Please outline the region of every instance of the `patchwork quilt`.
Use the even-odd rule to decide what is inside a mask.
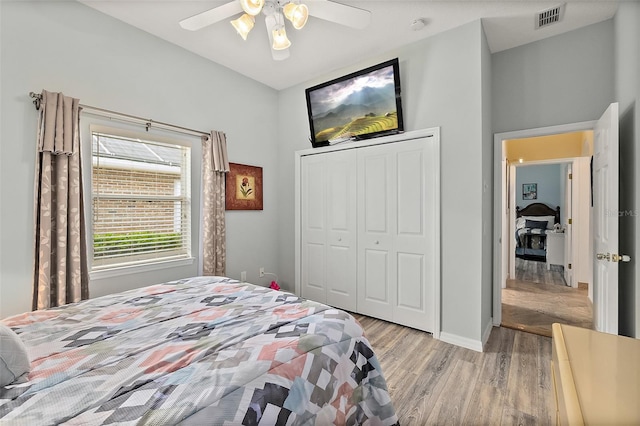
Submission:
[[[0,424],[23,425],[183,424],[188,425],[395,425],[397,419],[378,361],[358,322],[348,313],[286,293],[222,277],[195,277],[93,299],[55,309],[31,312],[3,320],[27,344],[32,370],[17,382],[0,389]]]

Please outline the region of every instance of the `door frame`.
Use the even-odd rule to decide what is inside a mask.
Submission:
[[[594,130],[597,120],[579,122],[560,125],[527,129],[523,130],[504,132],[494,134],[494,205],[493,268],[493,326],[500,326],[502,318],[502,284],[506,282],[508,261],[505,266],[505,259],[508,259],[508,244],[502,244],[503,238],[508,238],[509,222],[503,223],[503,217],[510,217],[510,213],[507,189],[507,174],[505,150],[505,140],[527,138],[582,131]]]
[[[515,183],[515,179],[518,168],[541,165],[569,165],[573,168],[574,182],[579,182],[575,185],[578,188],[587,182],[580,182],[584,177],[579,174],[579,167],[582,159],[587,157],[565,157],[552,159],[529,161],[510,165],[510,174],[513,178],[513,182],[509,183]],[[561,224],[566,225],[567,216],[572,218],[573,226],[576,230],[583,224],[584,218],[580,210],[580,206],[576,187],[572,189],[576,191],[575,197],[571,197],[571,210],[569,211],[565,201],[561,214]],[[565,247],[571,247],[571,256],[567,256],[565,249],[565,264],[571,264],[575,265],[579,263],[577,250],[574,249],[579,246],[579,240],[577,232],[567,232],[566,236],[570,235],[570,239],[566,240]],[[513,184],[509,185],[509,224],[505,226],[508,228],[508,236],[515,235],[515,216],[511,215],[511,212],[515,211],[515,194],[516,190]],[[512,279],[515,275],[515,251],[509,244],[505,244],[505,250],[507,251],[509,268],[509,275]],[[573,270],[572,279],[566,280],[568,286],[574,288],[578,288],[578,275],[577,270]],[[505,281],[501,281],[501,287],[506,288]],[[572,188],[566,188],[565,191],[569,191]],[[563,179],[567,177],[563,175]]]

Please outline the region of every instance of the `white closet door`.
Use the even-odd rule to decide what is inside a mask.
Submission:
[[[355,167],[357,154],[352,150],[345,150],[302,158],[302,293],[303,297],[318,301],[343,309],[355,311],[356,303],[356,175]]]
[[[394,320],[399,323],[428,331],[434,331],[434,289],[436,285],[434,275],[437,243],[434,230],[438,225],[436,221],[436,199],[435,176],[433,172],[436,159],[431,146],[422,140],[399,145],[395,158],[397,165],[396,195],[397,211],[395,255],[397,262],[397,277],[396,304],[394,308]]]
[[[436,226],[435,174],[427,167],[438,159],[428,155],[431,149],[423,139],[359,149],[358,154],[358,187],[359,191],[358,244],[358,312],[428,331],[434,331],[434,264],[436,244],[434,230]]]
[[[302,279],[301,288],[303,297],[320,302],[326,303],[326,278],[325,274],[326,266],[325,246],[326,242],[326,193],[325,189],[326,175],[325,159],[321,154],[302,158],[301,175],[302,213],[301,224],[302,228],[301,257],[302,267],[301,271]]]
[[[359,313],[387,320],[392,321],[395,292],[396,263],[394,257],[394,228],[396,210],[393,203],[394,197],[396,166],[389,144],[367,148],[361,148],[358,152],[358,245],[358,301],[357,308]]]
[[[327,174],[326,178],[327,204],[326,216],[327,220],[327,240],[326,249],[327,263],[326,278],[327,296],[326,303],[332,306],[352,311],[356,310],[356,264],[357,260],[356,243],[357,232],[356,223],[357,214],[356,155],[355,150],[346,150],[332,153],[325,156]]]

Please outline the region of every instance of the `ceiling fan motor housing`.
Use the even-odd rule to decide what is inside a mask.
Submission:
[[[278,1],[274,1],[268,0],[269,1],[265,1],[265,3],[262,9],[262,12],[265,16],[269,16],[275,13],[278,8],[280,7]]]

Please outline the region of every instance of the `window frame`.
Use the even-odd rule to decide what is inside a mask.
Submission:
[[[142,133],[121,128],[94,124],[88,124],[88,141],[85,145],[88,149],[88,161],[82,163],[90,169],[84,174],[88,175],[85,190],[85,218],[87,234],[87,257],[90,280],[107,278],[136,273],[142,273],[161,269],[192,265],[195,260],[194,251],[197,241],[193,242],[194,228],[198,228],[194,223],[194,208],[193,183],[194,169],[193,156],[194,152],[192,143],[179,137],[166,136],[157,131]],[[94,265],[94,226],[93,203],[94,198],[93,187],[93,137],[94,133],[106,134],[124,138],[137,139],[185,147],[189,149],[189,157],[186,188],[188,192],[187,202],[189,206],[189,225],[186,231],[189,243],[188,254],[180,257],[172,257],[158,258],[132,263],[124,263],[108,265]]]

